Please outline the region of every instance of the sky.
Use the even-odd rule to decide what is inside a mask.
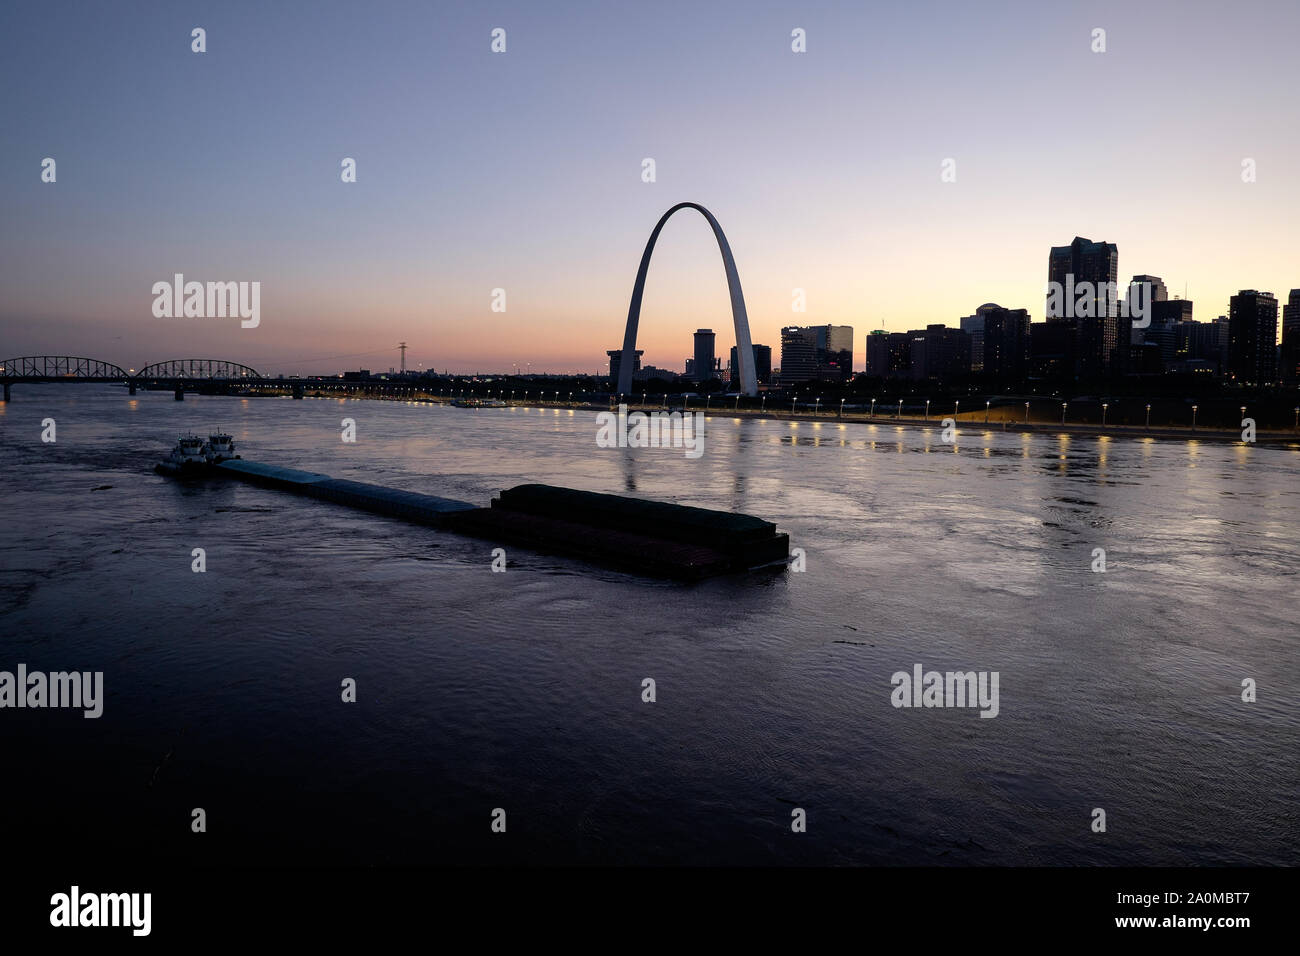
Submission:
[[[1118,244],[1120,277],[1157,274],[1206,321],[1224,313],[1236,289],[1300,289],[1300,58],[1296,54],[1300,4],[1285,0],[1218,2],[765,3],[761,2],[270,2],[8,3],[0,13],[0,356],[79,354],[134,368],[171,358],[227,358],[275,375],[396,367],[401,340],[411,369],[559,372],[607,368],[606,350],[621,346],[632,285],[644,244],[661,213],[682,200],[703,204],[720,220],[736,258],[755,342],[777,346],[782,325],[852,324],[857,367],[862,368],[867,331],[953,324],[986,301],[1043,315],[1048,249],[1079,236]],[[734,341],[723,265],[707,223],[688,209],[666,225],[650,268],[638,336],[644,363],[681,370],[696,328],[715,328],[723,357]],[[152,286],[178,273],[193,281],[260,281],[260,324],[244,329],[237,318],[156,318]],[[193,28],[206,30],[206,53],[191,51]],[[356,182],[341,181],[343,158],[356,159]],[[56,160],[56,182],[41,181],[44,158]],[[505,29],[506,52],[491,51],[493,29]],[[1106,52],[1093,52],[1093,29],[1105,29]],[[792,30],[805,30],[806,52],[793,52]],[[1244,159],[1254,160],[1255,182],[1242,182]],[[655,160],[655,181],[642,181],[645,158]],[[505,289],[505,311],[493,311],[494,289]],[[801,288],[807,311],[791,310]]]

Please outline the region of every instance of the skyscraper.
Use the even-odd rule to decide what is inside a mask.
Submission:
[[[1013,382],[1025,378],[1029,372],[1031,323],[1028,311],[1024,309],[1011,310],[989,302],[977,310],[983,317],[983,374],[989,381]]]
[[[825,381],[847,381],[852,375],[852,345],[853,329],[849,326],[786,327],[782,329],[781,378],[783,384],[816,380]]]
[[[770,385],[772,374],[772,350],[770,346],[757,344],[752,344],[754,358],[755,372],[758,385]],[[729,363],[729,377],[734,383],[739,381],[739,372],[737,348],[733,346],[730,350]]]
[[[819,370],[823,380],[837,381],[847,381],[852,377],[853,367],[853,327],[828,325],[824,327],[824,338],[820,337],[823,333],[819,332]]]
[[[1151,292],[1150,299],[1151,303],[1166,301],[1168,297],[1167,288],[1161,277],[1148,275],[1134,275],[1130,281],[1130,285],[1134,284],[1149,283]],[[1132,328],[1130,336],[1130,341],[1133,346],[1139,346],[1148,341],[1146,334],[1148,328]],[[1154,314],[1152,314],[1152,323],[1154,323]]]
[[[866,365],[868,374],[880,378],[896,377],[907,374],[911,367],[911,335],[907,333],[875,330],[866,336]]]
[[[974,314],[960,318],[960,329],[971,336],[971,366],[972,372],[978,373],[983,370],[984,358],[984,340],[985,318],[981,311],[985,307],[981,306]]]
[[[1169,299],[1153,300],[1151,304],[1150,325],[1146,330],[1134,330],[1135,334],[1139,331],[1146,331],[1144,342],[1158,346],[1161,364],[1165,369],[1176,360],[1179,340],[1178,327],[1193,320],[1194,304],[1190,299]]]
[[[607,355],[609,358],[609,364],[611,383],[611,387],[618,382],[621,363],[622,349],[615,350],[607,350]],[[645,351],[637,349],[634,353],[634,374],[641,369],[641,358]]]
[[[1236,383],[1246,385],[1264,385],[1274,383],[1277,379],[1276,345],[1277,337],[1278,302],[1271,293],[1252,290],[1243,290],[1230,298],[1229,327],[1229,375]]]
[[[1288,384],[1300,383],[1300,289],[1292,289],[1289,294],[1287,303],[1283,308],[1282,347],[1282,365],[1279,371],[1280,380]]]
[[[816,352],[816,337],[815,330],[811,328],[791,326],[781,329],[781,360],[780,367],[782,384],[808,381],[814,379],[817,373]]]
[[[1054,297],[1049,289],[1046,317],[1048,322],[1073,321],[1077,327],[1075,377],[1082,379],[1098,378],[1110,371],[1120,343],[1120,323],[1118,317],[1118,250],[1115,244],[1076,237],[1070,245],[1050,248],[1048,283],[1061,291]],[[1123,339],[1126,353],[1131,339],[1130,322],[1126,320]],[[1077,292],[1082,288],[1089,292],[1082,302]],[[1118,363],[1125,364],[1121,355]]]
[[[1101,303],[1101,285],[1117,284],[1118,268],[1118,249],[1114,243],[1096,242],[1076,236],[1070,245],[1050,248],[1048,281],[1063,287],[1077,287],[1084,282],[1091,283]],[[1074,302],[1066,300],[1063,304],[1065,308],[1059,312],[1052,308],[1049,296],[1049,307],[1046,315],[1048,322],[1073,315]],[[1118,312],[1118,302],[1108,296],[1101,311],[1113,315]]]
[[[715,344],[716,334],[710,329],[698,329],[694,335],[694,360],[691,374],[697,382],[706,382],[713,378],[715,373]]]

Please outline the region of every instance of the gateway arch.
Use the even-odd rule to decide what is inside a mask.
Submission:
[[[682,202],[669,209],[659,220],[649,238],[639,265],[630,304],[619,369],[618,390],[619,394],[631,394],[635,357],[636,339],[645,282],[651,257],[660,233],[668,219],[679,210],[688,208],[697,210],[710,224],[720,249],[729,289],[735,333],[741,392],[748,397],[758,395],[752,346],[743,295],[733,255],[722,229],[714,216],[704,206],[691,202]]]

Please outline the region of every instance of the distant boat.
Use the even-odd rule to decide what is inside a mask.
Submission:
[[[490,399],[469,398],[467,399],[453,399],[450,403],[451,406],[461,408],[508,407],[508,403],[500,400]]]

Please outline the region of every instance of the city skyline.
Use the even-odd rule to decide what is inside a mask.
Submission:
[[[458,375],[547,374],[606,375],[611,350],[603,350],[604,360],[593,361],[590,366],[539,361],[517,360],[502,364],[442,363],[435,361],[406,361],[404,354],[399,362],[405,364],[406,371],[413,373],[425,372]],[[375,361],[378,357],[400,355],[407,347],[405,342],[388,347],[336,355],[318,356],[288,361],[289,368],[276,367],[263,370],[263,374],[274,376],[278,374],[322,375],[341,374],[346,371],[373,364],[376,375],[382,373],[388,360]],[[967,321],[975,316],[944,317],[915,326],[897,329],[884,324],[879,328],[867,328],[860,333],[856,325],[841,326],[835,323],[790,322],[780,327],[775,338],[779,342],[786,330],[793,327],[845,327],[851,332],[851,341],[856,343],[858,335],[862,335],[861,350],[852,347],[852,374],[871,373],[866,351],[867,339],[873,332],[909,333],[934,327],[962,329]],[[1292,287],[1285,291],[1243,286],[1230,294],[1227,302],[1220,311],[1213,313],[1207,309],[1197,314],[1194,322],[1201,324],[1228,318],[1232,300],[1248,292],[1272,297],[1279,303],[1292,302],[1291,309],[1296,309],[1295,302],[1300,288]],[[690,357],[674,361],[669,357],[676,347],[671,344],[659,344],[661,367],[670,370],[676,369],[676,374],[690,378]],[[1161,276],[1148,274],[1134,274],[1131,280],[1121,280],[1118,284],[1121,290],[1131,281],[1152,280],[1162,294],[1166,292],[1166,284]],[[1274,346],[1280,348],[1283,343],[1284,324],[1279,310],[1279,320],[1276,324]],[[1182,293],[1169,294],[1168,303],[1181,302],[1192,306],[1197,300],[1193,297],[1183,298]],[[1011,311],[1024,314],[1031,320],[1035,319],[1033,310],[1014,306]],[[60,350],[56,348],[35,348],[25,354],[48,354]],[[636,349],[636,367],[640,369],[646,349]],[[323,363],[337,362],[354,359],[358,361],[327,368],[321,367]],[[713,345],[715,358],[719,349],[727,348],[734,353],[734,344],[730,346]],[[990,300],[975,309],[977,313],[989,306],[999,305]],[[11,333],[3,319],[0,319],[0,333]],[[387,372],[400,371],[396,362],[387,366]],[[659,343],[665,337],[661,334],[646,336]],[[1041,321],[1056,321],[1055,317],[1046,314],[1046,308]],[[114,361],[97,353],[90,357],[101,360]],[[701,333],[712,329],[696,329],[692,336],[696,337]],[[22,336],[10,336],[5,341],[23,340]],[[646,360],[644,365],[655,367],[656,361]],[[109,346],[108,351],[116,353],[118,346]],[[237,339],[231,344],[237,347],[240,343]],[[796,317],[807,313],[792,312]],[[772,366],[779,372],[780,364]],[[1049,276],[1052,273],[1049,256]],[[1060,248],[1052,246],[1052,253]],[[114,340],[120,340],[122,336],[114,336]],[[1009,307],[999,306],[1004,312]],[[1044,292],[1049,283],[1043,283]],[[720,369],[725,373],[729,366]],[[200,318],[200,322],[212,321]],[[16,357],[19,353],[11,349]]]
[[[386,366],[387,343],[409,342],[408,367],[469,372],[525,366],[544,372],[600,369],[625,317],[637,256],[657,215],[679,201],[701,202],[715,213],[733,242],[755,341],[776,342],[785,325],[854,325],[857,335],[955,324],[979,304],[993,301],[1043,320],[1043,251],[1076,234],[1118,244],[1121,274],[1154,274],[1216,316],[1242,288],[1272,291],[1280,300],[1299,285],[1288,213],[1300,207],[1300,186],[1286,172],[1300,149],[1300,133],[1284,123],[1300,71],[1286,48],[1300,11],[1249,2],[1227,17],[1207,5],[1096,6],[1080,13],[1009,3],[976,10],[946,10],[942,37],[925,32],[926,11],[759,11],[679,5],[620,15],[580,3],[559,14],[506,3],[488,12],[381,6],[358,32],[340,12],[322,11],[311,46],[300,43],[300,23],[316,15],[308,5],[204,11],[208,52],[190,52],[191,13],[166,9],[129,27],[93,5],[73,5],[54,16],[6,12],[7,32],[25,38],[6,62],[11,141],[41,146],[0,153],[0,200],[11,224],[0,247],[0,339],[10,355],[68,350],[125,363],[192,355],[234,356],[270,373],[319,372],[321,362]],[[707,227],[682,216],[667,225],[644,292],[644,363],[674,369],[694,328],[726,328],[727,289]],[[179,271],[200,280],[260,280],[264,293],[262,325],[153,317],[151,285]],[[359,44],[388,45],[393,69],[383,76],[347,66]],[[1054,89],[1086,82],[1099,114],[1060,114]],[[1217,51],[1237,44],[1256,51],[1251,60],[1216,69]],[[1161,106],[1139,126],[1121,119],[1145,97]],[[84,50],[62,42],[70,29],[98,38]],[[490,53],[490,30],[508,30],[507,52]],[[357,182],[340,182],[340,161],[356,158]],[[58,160],[57,182],[41,182],[42,158]],[[792,52],[790,31],[807,31],[807,53]],[[1092,52],[1091,31],[1107,29],[1107,52]],[[301,115],[294,123],[273,122],[290,100]],[[496,288],[509,296],[505,313],[490,311]],[[1184,136],[1182,129],[1214,129],[1211,142]],[[807,312],[791,311],[794,289],[804,290]],[[656,181],[642,182],[644,159],[655,159]],[[944,160],[955,159],[955,182],[942,181]],[[1243,182],[1244,160],[1257,163],[1256,181]]]

